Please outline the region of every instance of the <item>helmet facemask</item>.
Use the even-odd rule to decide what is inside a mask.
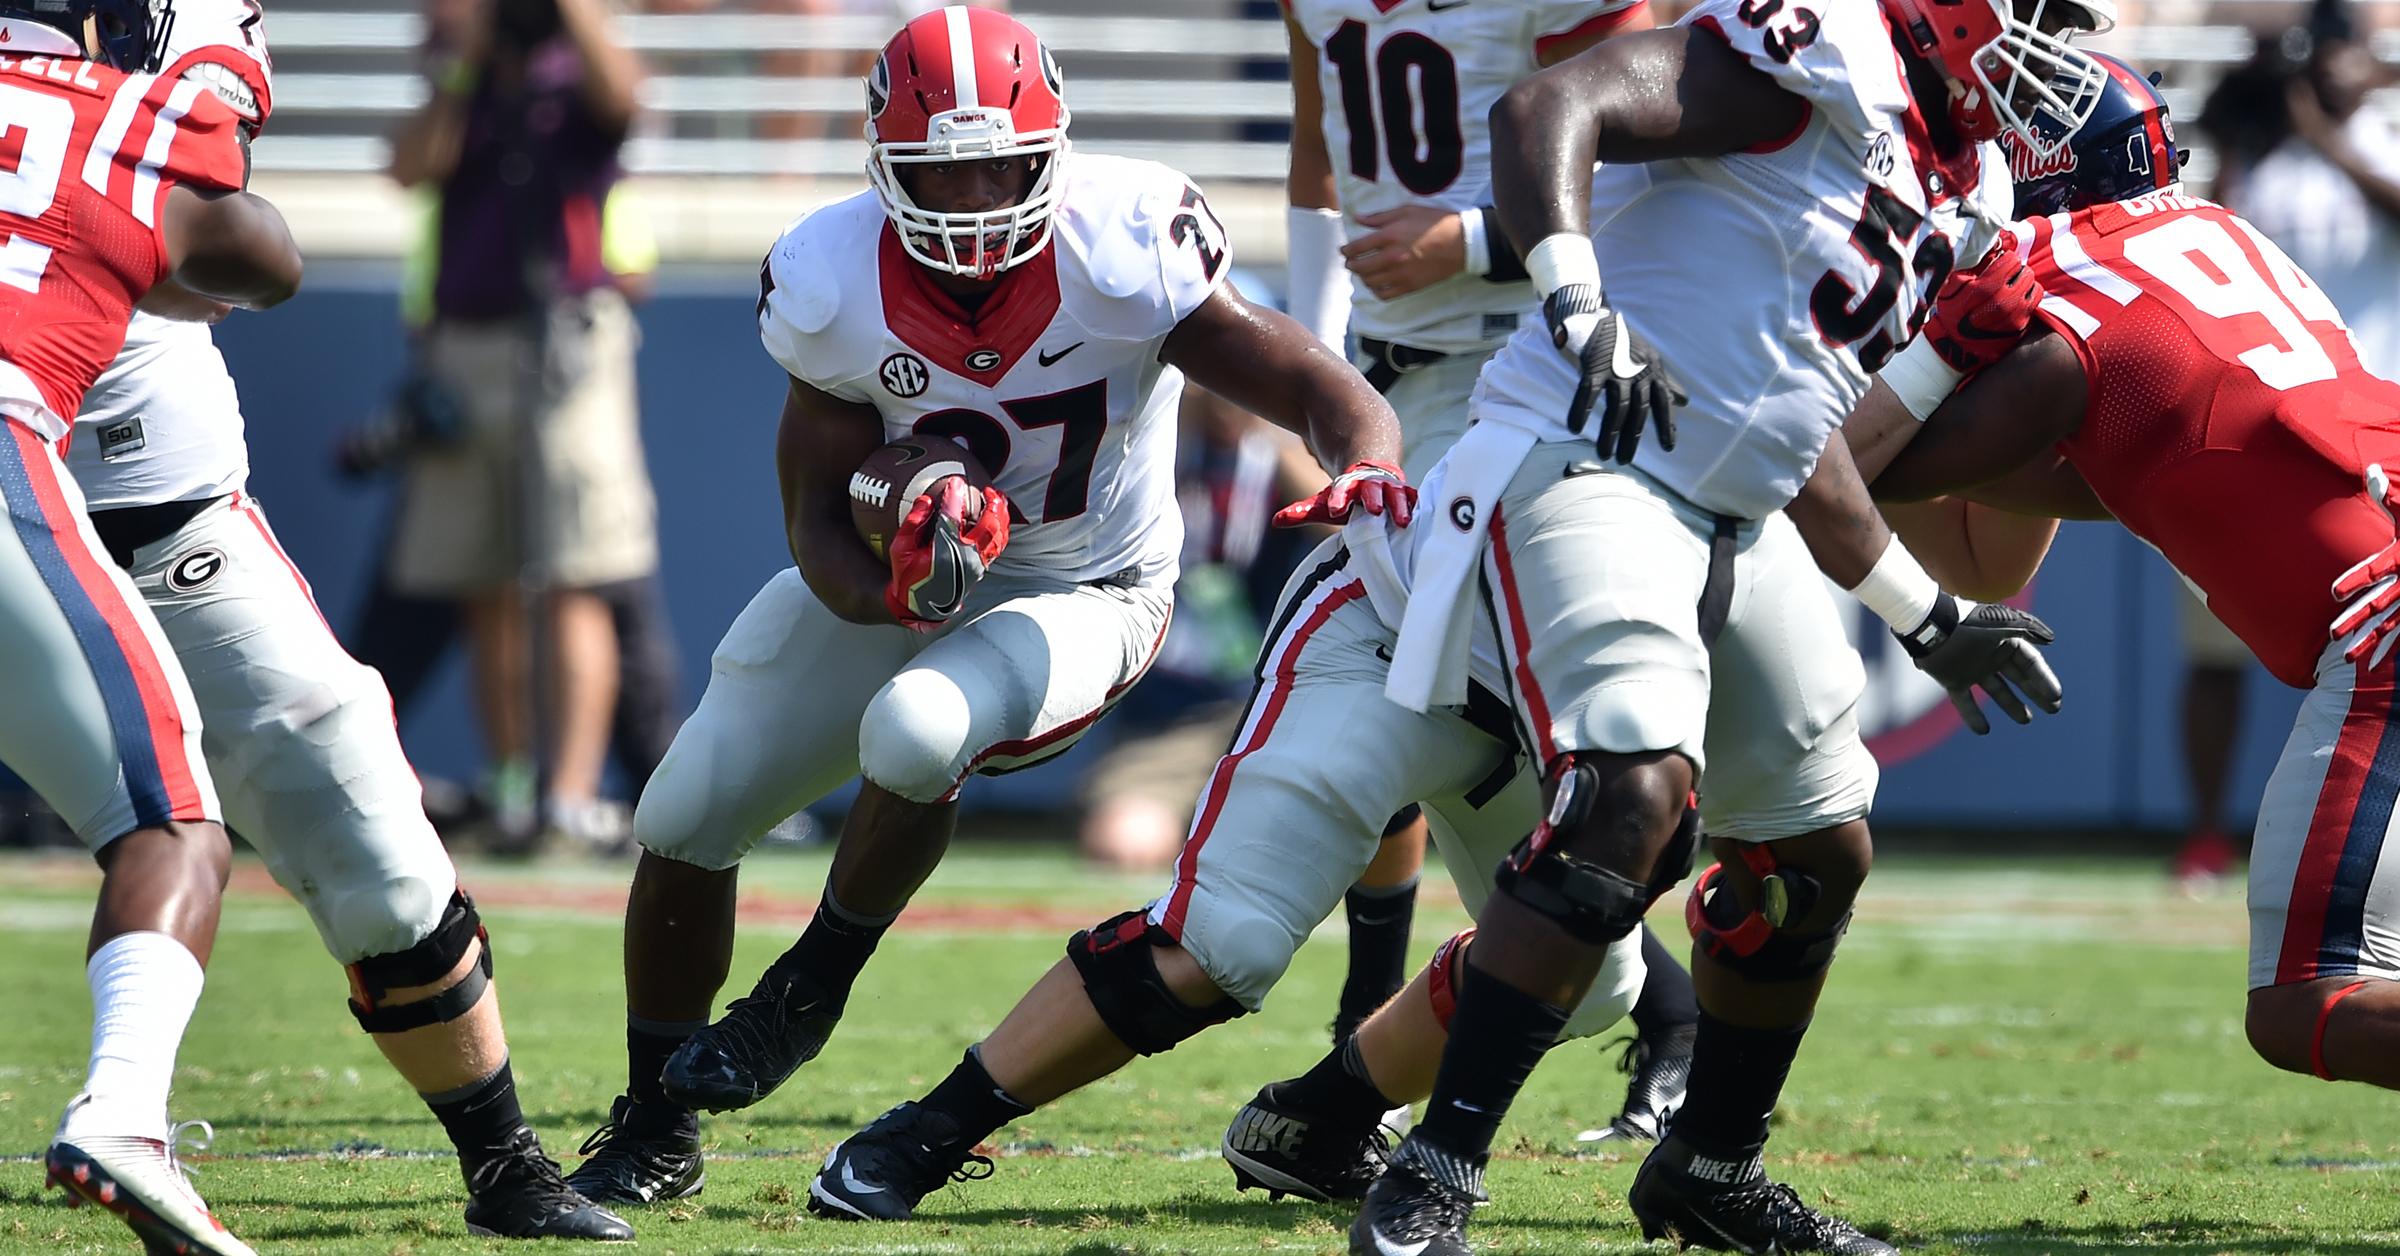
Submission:
[[[2065,31],[2084,28],[2086,19],[2097,24],[2091,30],[2104,30],[2113,25],[2113,17],[2077,0],[2030,0],[2031,16],[2020,19],[2004,0],[1992,0],[2004,13],[2002,33],[1975,52],[1969,64],[1975,81],[1968,90],[1980,92],[1993,116],[2038,156],[2057,153],[2094,112],[2108,73],[2088,54],[2069,45]]]
[[[867,174],[910,257],[933,269],[985,281],[1040,252],[1050,239],[1050,220],[1062,192],[1057,177],[1059,159],[1068,151],[1064,116],[1057,128],[1019,134],[1006,110],[978,107],[944,112],[931,117],[925,143],[873,143],[872,119],[868,137],[873,147]],[[1033,166],[1024,195],[1014,204],[989,211],[954,213],[919,207],[899,173],[902,166],[952,164],[1022,158]]]

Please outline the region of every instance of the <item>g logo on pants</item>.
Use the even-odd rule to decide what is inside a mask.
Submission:
[[[226,568],[226,559],[222,551],[212,547],[203,547],[189,552],[177,559],[170,567],[165,581],[171,590],[181,593],[193,592],[211,583]]]

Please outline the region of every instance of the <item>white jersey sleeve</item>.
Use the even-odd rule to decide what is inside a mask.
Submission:
[[[241,116],[254,123],[263,123],[272,108],[272,60],[267,43],[263,10],[257,0],[176,0],[163,61],[168,77],[190,77],[202,81]]]
[[[1115,340],[1140,341],[1163,336],[1206,301],[1230,273],[1232,262],[1227,232],[1197,185],[1178,172],[1158,163],[1106,156],[1075,155],[1060,174],[1070,183],[1053,218],[1053,244],[1079,263],[1060,268],[1061,300],[1092,329]]]
[[[870,404],[866,383],[872,380],[875,362],[868,357],[876,329],[862,324],[875,318],[871,311],[849,320],[836,320],[846,295],[863,310],[872,298],[873,265],[861,266],[855,252],[863,248],[871,259],[884,218],[874,194],[868,191],[819,207],[791,223],[770,250],[761,268],[761,291],[757,309],[762,344],[768,353],[791,377],[843,400]]]

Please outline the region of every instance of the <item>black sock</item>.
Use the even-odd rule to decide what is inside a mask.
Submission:
[[[1655,1040],[1681,1033],[1688,1041],[1700,1014],[1693,981],[1690,973],[1645,924],[1642,928],[1642,956],[1648,971],[1641,993],[1629,1016],[1642,1039]]]
[[[1372,888],[1356,884],[1346,893],[1344,903],[1349,929],[1348,973],[1340,997],[1333,1035],[1337,1043],[1349,1037],[1370,1015],[1401,990],[1407,980],[1406,957],[1420,878],[1413,876],[1400,885]]]
[[[628,1016],[627,1047],[629,1064],[627,1093],[643,1117],[688,1115],[689,1111],[665,1096],[660,1077],[668,1060],[692,1034],[705,1027],[706,1022],[675,1024],[649,1021]]]
[[[1348,1037],[1302,1076],[1281,1084],[1279,1098],[1312,1113],[1321,1113],[1335,1125],[1362,1128],[1379,1120],[1385,1112],[1399,1106],[1376,1087],[1365,1068],[1355,1037]]]
[[[1450,1033],[1426,1116],[1412,1134],[1470,1162],[1486,1154],[1512,1100],[1565,1026],[1569,1013],[1474,967],[1471,958],[1458,969],[1462,977]]]
[[[964,1146],[971,1147],[982,1142],[1006,1124],[1034,1111],[1007,1094],[994,1080],[981,1063],[975,1046],[966,1051],[960,1064],[927,1095],[920,1106],[947,1115],[959,1125]]]
[[[855,979],[874,952],[879,941],[899,912],[877,917],[864,916],[841,907],[828,886],[809,925],[791,948],[775,962],[774,968],[795,968],[824,992],[833,1009],[843,1007]]]
[[[1757,1158],[1768,1139],[1770,1117],[1806,1031],[1808,1023],[1768,1030],[1729,1025],[1703,1011],[1699,1018],[1687,1098],[1672,1122],[1675,1139],[1695,1153],[1721,1163],[1739,1163]]]
[[[478,1166],[518,1149],[520,1138],[531,1133],[521,1113],[510,1063],[504,1061],[495,1071],[480,1080],[450,1092],[421,1095],[456,1147],[463,1172],[471,1179]]]

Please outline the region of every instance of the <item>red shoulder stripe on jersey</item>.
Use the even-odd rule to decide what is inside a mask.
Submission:
[[[1034,345],[1059,312],[1060,296],[1056,270],[1057,247],[1046,247],[1037,255],[1003,273],[1001,281],[973,315],[932,282],[923,268],[908,257],[894,228],[887,223],[879,235],[879,266],[884,314],[888,326],[902,341],[934,363],[981,386],[994,386]],[[987,369],[971,369],[968,358],[985,349],[998,355]]]
[[[1797,140],[1806,130],[1814,115],[1813,103],[1803,98],[1803,111],[1797,124],[1790,133],[1775,140],[1763,142],[1737,150],[1745,154],[1764,155],[1781,150]],[[1704,16],[1694,20],[1693,25],[1716,36],[1730,48],[1735,45],[1714,16]]]
[[[1623,8],[1597,15],[1569,30],[1536,37],[1534,51],[1537,62],[1545,61],[1553,49],[1587,39],[1604,36],[1630,23],[1638,16],[1649,12],[1648,0],[1638,0]]]

